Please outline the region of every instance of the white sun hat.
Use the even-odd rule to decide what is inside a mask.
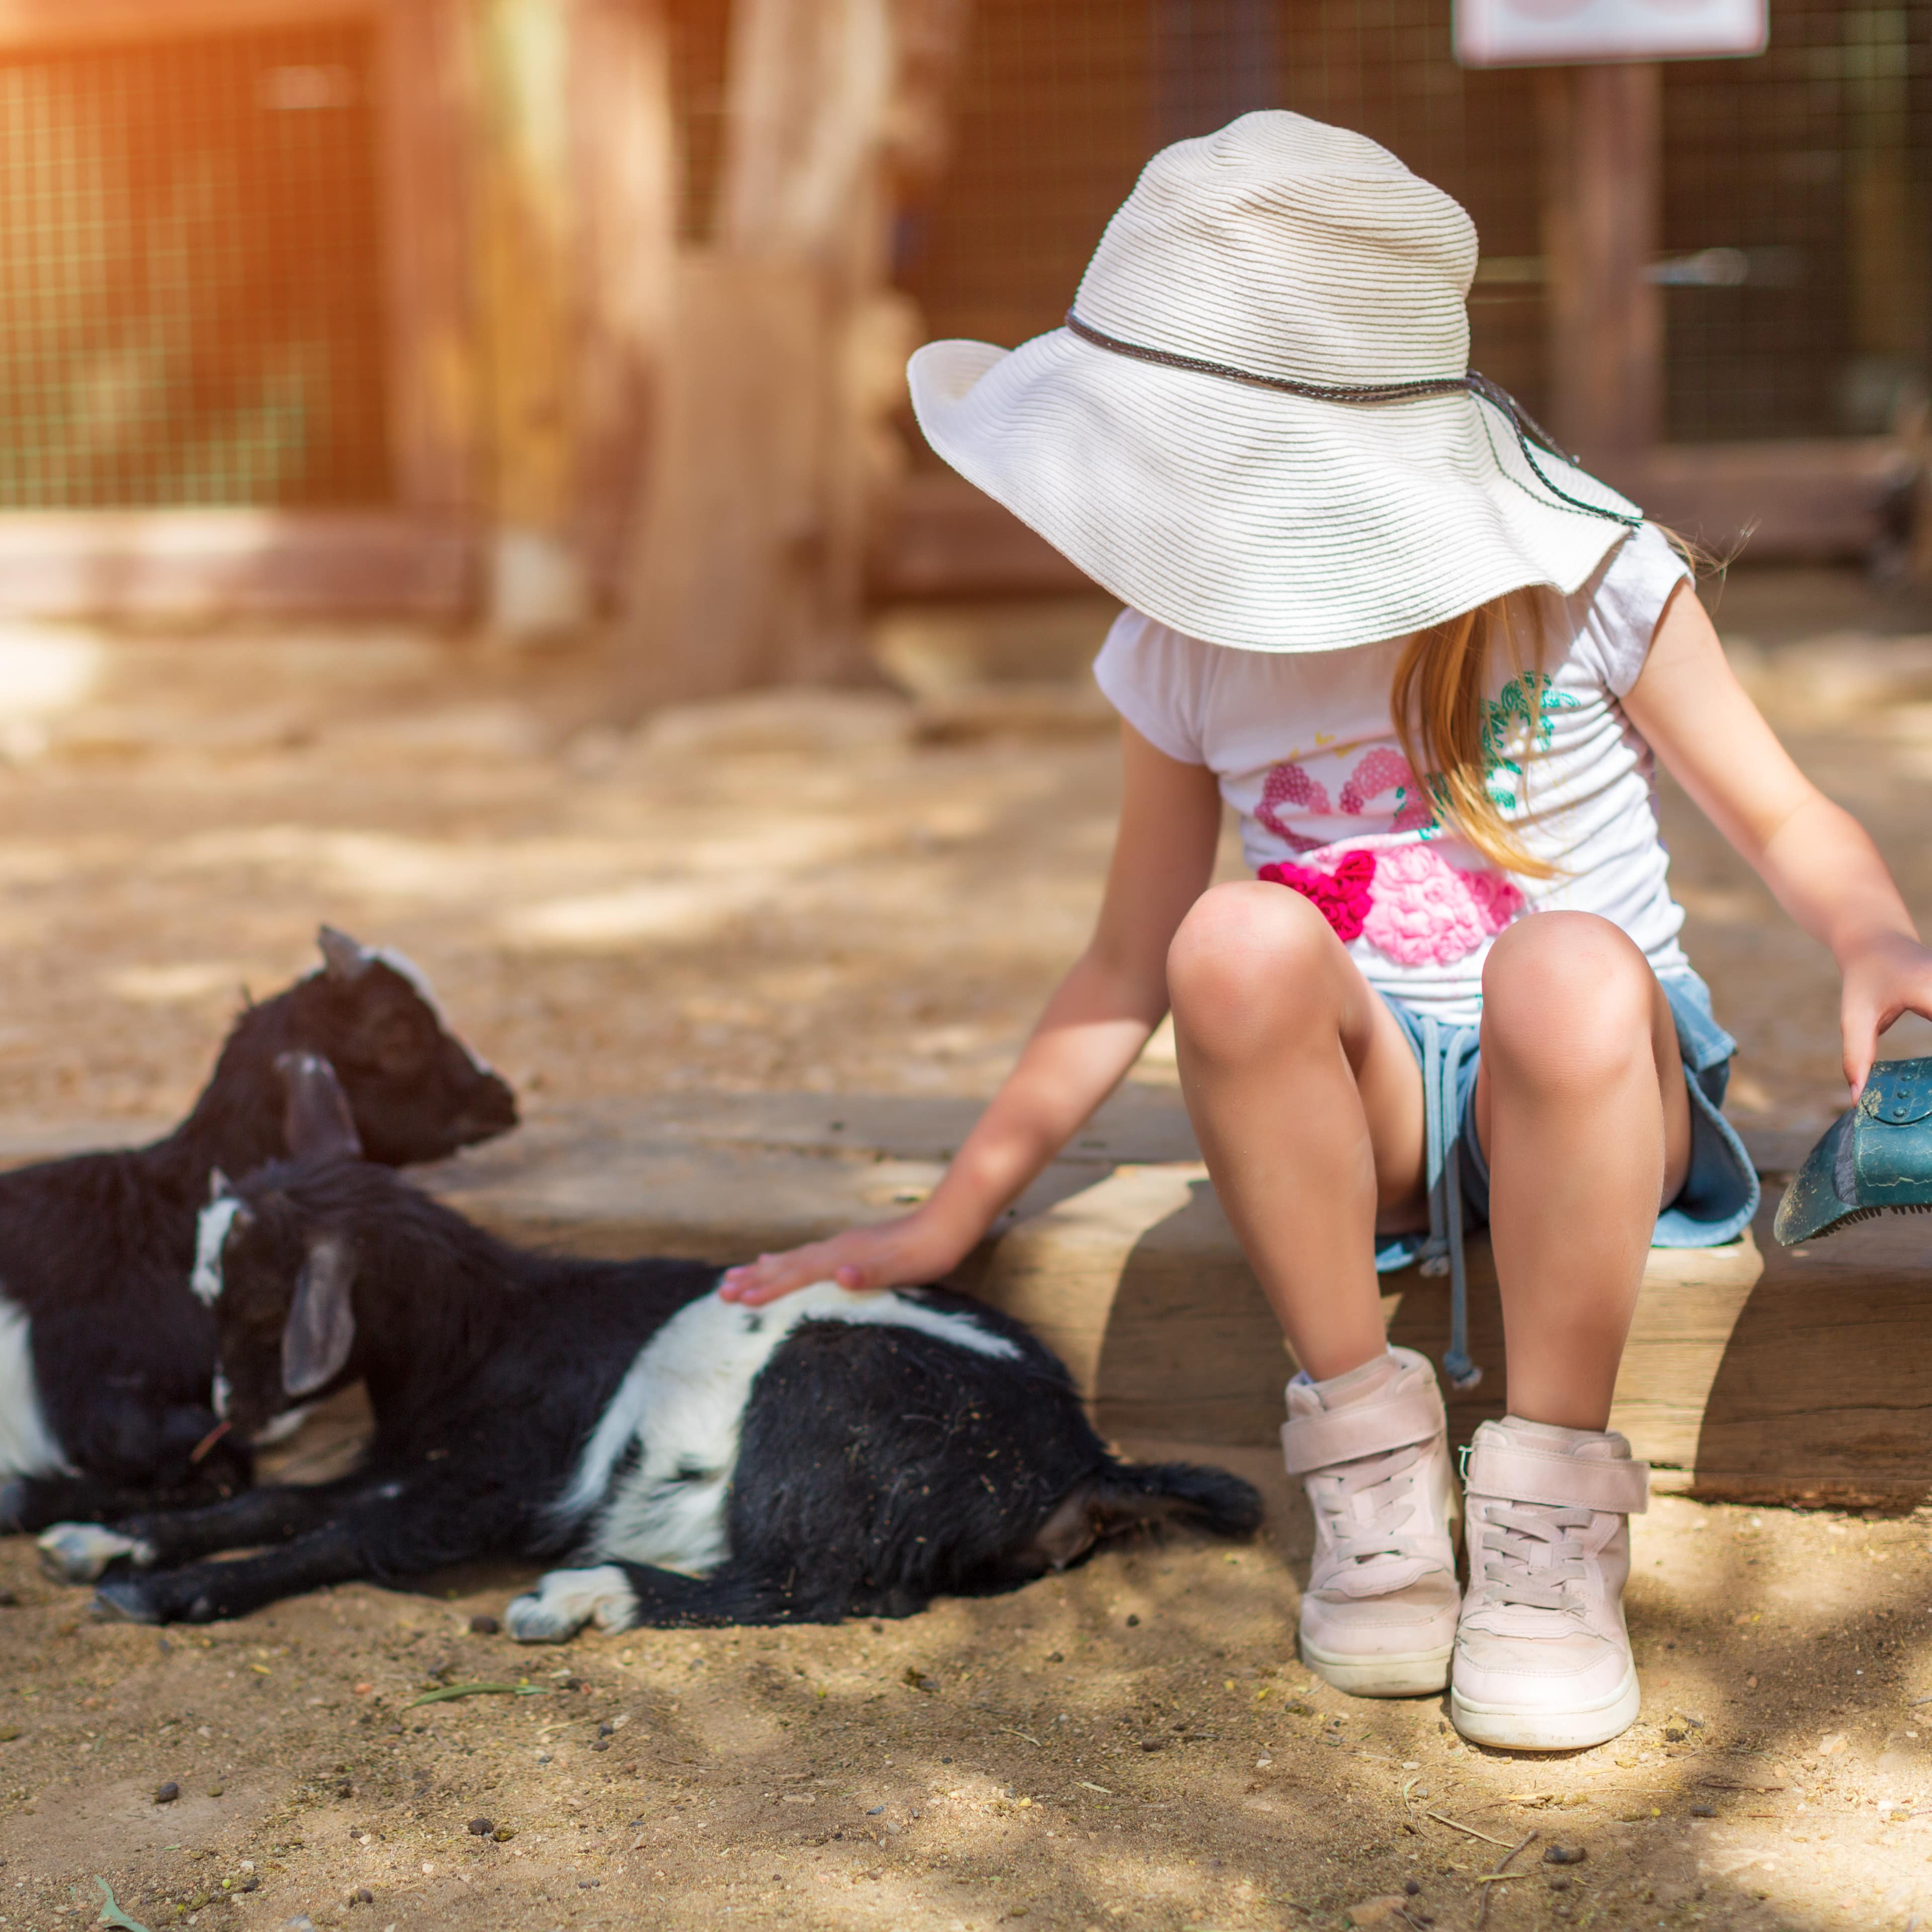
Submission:
[[[1507,590],[1537,584],[1575,591],[1642,513],[1558,454],[1500,390],[1468,372],[1466,296],[1478,257],[1474,226],[1460,206],[1365,136],[1285,111],[1262,111],[1157,153],[1103,233],[1064,326],[1010,351],[970,340],[935,341],[912,357],[908,373],[914,412],[934,451],[1125,603],[1191,636],[1235,648],[1287,652],[1336,649],[1392,638],[1443,621]]]

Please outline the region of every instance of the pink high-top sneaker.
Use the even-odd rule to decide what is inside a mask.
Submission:
[[[1458,1618],[1454,1548],[1456,1495],[1447,1445],[1444,1407],[1432,1364],[1412,1350],[1392,1348],[1384,1358],[1322,1384],[1298,1375],[1286,1390],[1289,1419],[1282,1432],[1288,1472],[1303,1478],[1313,1513],[1317,1538],[1310,1579],[1300,1609],[1300,1651],[1306,1665],[1336,1688],[1362,1696],[1401,1696],[1440,1691],[1447,1681]]]
[[[1628,1516],[1647,1508],[1648,1465],[1632,1460],[1628,1441],[1616,1432],[1582,1432],[1507,1418],[1478,1428],[1466,1466],[1466,1499],[1469,1581],[1456,1640],[1449,1714],[1459,1732],[1478,1743],[1522,1751],[1579,1749],[1606,1742],[1626,1729],[1638,1715],[1640,1696],[1621,1601],[1630,1566]]]

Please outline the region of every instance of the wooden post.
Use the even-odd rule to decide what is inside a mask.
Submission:
[[[1635,481],[1663,431],[1662,291],[1647,275],[1658,248],[1660,142],[1660,79],[1654,64],[1550,68],[1538,77],[1544,178],[1543,228],[1547,268],[1550,428],[1557,438],[1610,479]]]
[[[554,0],[481,0],[482,249],[488,349],[488,418],[494,472],[485,605],[493,630],[513,641],[574,630],[589,615],[588,581],[573,544],[572,242],[574,218],[568,103],[571,9]]]
[[[838,680],[862,674],[865,566],[868,537],[878,512],[879,422],[892,406],[917,326],[889,284],[890,226],[897,181],[937,158],[936,106],[964,20],[963,0],[736,0],[728,61],[726,148],[711,248],[682,259],[661,486],[652,488],[632,605],[628,702],[636,706],[789,680]]]
[[[668,38],[662,0],[577,0],[568,80],[573,148],[572,182],[576,202],[574,400],[577,421],[573,482],[575,536],[592,601],[600,608],[615,608],[625,590],[626,554],[650,479],[662,457],[663,392],[674,305],[677,173],[672,122]]]
[[[477,516],[482,459],[476,308],[470,248],[470,144],[474,112],[474,58],[470,10],[460,0],[406,0],[389,9],[380,44],[386,290],[391,311],[389,374],[394,457],[400,499],[416,513],[466,526]]]
[[[482,254],[487,298],[493,525],[487,601],[493,629],[513,640],[574,631],[616,598],[644,481],[670,312],[675,205],[668,51],[661,0],[481,0]]]

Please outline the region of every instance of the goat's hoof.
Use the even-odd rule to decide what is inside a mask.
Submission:
[[[136,1564],[152,1560],[152,1547],[137,1539],[122,1535],[97,1525],[62,1523],[46,1530],[37,1540],[42,1570],[56,1582],[76,1584],[94,1582],[115,1563],[130,1561]]]
[[[157,1602],[149,1586],[142,1580],[122,1577],[103,1583],[95,1592],[94,1612],[103,1622],[124,1622],[153,1625],[169,1621],[162,1606]]]
[[[30,1493],[29,1485],[25,1479],[16,1478],[0,1485],[0,1534],[23,1533],[29,1526],[26,1519]]]
[[[632,1628],[637,1621],[637,1597],[622,1570],[614,1564],[590,1568],[549,1571],[541,1579],[536,1590],[513,1600],[506,1612],[506,1629],[514,1640],[529,1642],[562,1642],[568,1640],[593,1620],[604,1630],[620,1630]]]
[[[515,1598],[507,1606],[503,1622],[506,1632],[514,1641],[526,1643],[564,1643],[572,1640],[581,1624],[560,1617],[545,1606],[540,1595],[532,1594]]]

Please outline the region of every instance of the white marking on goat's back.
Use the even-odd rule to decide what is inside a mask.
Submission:
[[[428,1008],[442,1031],[460,1046],[476,1071],[481,1074],[491,1074],[494,1070],[452,1028],[447,1016],[426,974],[407,956],[394,947],[383,946],[368,950],[368,957],[384,964],[405,980]]]
[[[191,1290],[204,1306],[212,1308],[220,1298],[224,1288],[223,1250],[233,1221],[242,1204],[236,1196],[225,1196],[201,1210],[197,1219],[196,1251],[190,1282]]]
[[[70,1472],[46,1420],[33,1368],[30,1323],[25,1312],[0,1294],[0,1476],[46,1474]]]
[[[617,1631],[631,1628],[635,1619],[637,1598],[622,1570],[612,1564],[590,1568],[560,1570],[545,1574],[533,1591],[513,1599],[506,1612],[506,1627],[513,1641],[526,1642],[563,1642],[594,1618],[601,1629]]]
[[[1021,1352],[1012,1341],[980,1327],[968,1314],[933,1309],[896,1292],[856,1294],[830,1281],[815,1283],[762,1308],[724,1302],[715,1292],[682,1308],[639,1352],[584,1450],[569,1485],[552,1508],[560,1530],[581,1522],[602,1503],[608,1504],[592,1538],[596,1552],[694,1575],[712,1570],[729,1554],[724,1513],[738,1450],[743,1412],[758,1372],[796,1327],[809,1320],[909,1328],[984,1356],[1016,1360]],[[631,1443],[638,1448],[634,1466],[614,1482],[614,1472]]]

